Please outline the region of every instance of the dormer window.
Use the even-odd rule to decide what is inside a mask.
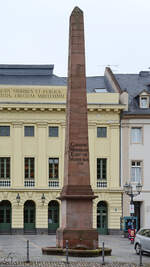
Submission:
[[[140,108],[149,108],[149,97],[147,96],[141,96],[140,99]]]
[[[96,88],[93,90],[97,93],[107,93],[107,89],[105,88]]]

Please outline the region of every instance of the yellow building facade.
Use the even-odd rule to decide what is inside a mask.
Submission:
[[[60,202],[57,198],[63,185],[64,163],[65,129],[66,86],[32,85],[12,85],[0,85],[0,233],[8,232],[15,233],[22,233],[26,232],[37,233],[51,233],[56,231],[57,227],[61,225],[60,218]],[[122,191],[120,185],[120,112],[124,109],[124,105],[120,104],[119,99],[119,93],[111,92],[98,92],[95,91],[87,93],[88,109],[89,146],[90,160],[90,174],[92,187],[97,198],[93,202],[93,227],[98,228],[99,234],[109,234],[118,233],[120,229],[120,218],[122,215]]]

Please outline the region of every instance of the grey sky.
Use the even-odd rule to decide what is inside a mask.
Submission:
[[[114,73],[136,73],[142,70],[146,70],[150,65],[150,0],[0,0],[0,64],[55,64],[55,74],[62,76],[67,74],[68,48],[68,37],[69,17],[72,10],[75,6],[79,6],[84,11],[85,29],[86,53],[86,71],[88,76],[97,75],[102,75],[104,71],[105,66],[110,65]]]

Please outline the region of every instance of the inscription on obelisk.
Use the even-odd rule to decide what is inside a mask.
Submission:
[[[89,156],[88,137],[87,101],[86,94],[85,58],[84,37],[84,32],[83,13],[77,6],[73,11],[70,18],[69,47],[68,74],[67,102],[66,121],[65,155],[64,162],[64,185],[60,195],[61,203],[61,228],[58,228],[56,238],[58,247],[65,247],[65,241],[69,240],[69,248],[86,247],[84,248],[94,249],[98,247],[98,235],[97,230],[92,228],[93,215],[92,212],[92,201],[95,197],[90,184]]]

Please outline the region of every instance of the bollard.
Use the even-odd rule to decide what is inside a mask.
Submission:
[[[30,262],[29,257],[29,240],[27,240],[27,261],[25,262],[29,263]]]
[[[68,240],[66,240],[66,263],[69,264],[68,253]]]
[[[104,242],[102,242],[102,265],[105,265],[104,258],[104,253],[105,255],[104,250]]]
[[[139,247],[140,245],[140,254],[139,252],[140,258],[139,259],[140,261],[139,266],[143,266],[142,261],[142,245],[140,243]]]

